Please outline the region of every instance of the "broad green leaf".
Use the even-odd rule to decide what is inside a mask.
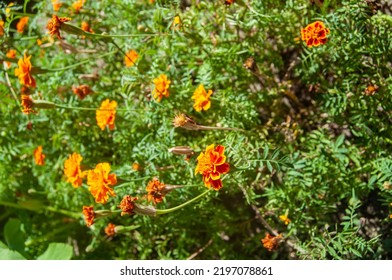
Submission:
[[[26,260],[26,258],[16,251],[8,249],[9,248],[2,248],[1,246],[3,245],[0,245],[0,256],[0,260]],[[1,244],[5,245],[4,243]]]
[[[10,219],[6,224],[4,228],[4,237],[9,249],[17,251],[23,254],[25,245],[24,243],[25,241],[21,228],[21,224],[20,220],[16,219]]]
[[[62,243],[50,243],[46,251],[36,259],[41,260],[70,260],[72,257],[73,253],[73,249],[70,245]]]

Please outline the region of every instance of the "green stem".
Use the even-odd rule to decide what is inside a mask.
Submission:
[[[113,109],[104,109],[96,108],[82,107],[78,107],[66,106],[52,103],[56,106],[56,107],[65,109],[78,110],[83,110],[98,111],[96,110],[105,111],[124,111],[128,112],[133,111],[144,111],[141,109],[117,109],[119,108]]]
[[[199,128],[203,130],[223,130],[240,131],[245,131],[243,130],[238,128],[222,127],[215,127],[207,126],[199,125]]]
[[[199,195],[188,201],[182,204],[172,208],[160,210],[157,209],[156,211],[156,215],[161,215],[170,213],[182,208],[190,204],[199,199],[208,193],[212,189],[208,189],[208,190]]]

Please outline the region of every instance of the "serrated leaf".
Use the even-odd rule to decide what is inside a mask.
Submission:
[[[73,250],[72,246],[69,245],[64,243],[50,243],[46,251],[36,259],[41,260],[69,260],[71,259],[73,254]]]

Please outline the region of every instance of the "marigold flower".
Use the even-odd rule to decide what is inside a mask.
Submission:
[[[31,57],[31,54],[28,58],[25,52],[23,58],[19,59],[18,63],[18,67],[15,71],[15,75],[18,77],[21,84],[26,86],[35,88],[36,86],[36,82],[32,75],[31,76],[32,65],[30,61]]]
[[[93,33],[95,32],[91,29],[91,28],[90,26],[87,22],[83,21],[81,25],[81,29],[86,32]]]
[[[36,113],[36,111],[32,108],[34,107],[34,103],[30,96],[28,95],[22,94],[21,96],[22,102],[21,100],[22,112],[25,114]]]
[[[213,93],[212,90],[208,90],[208,92],[207,93],[203,85],[204,84],[200,84],[193,94],[192,99],[194,100],[194,104],[193,106],[196,111],[199,112],[203,110],[207,111],[210,107],[211,106],[210,97],[212,94]]]
[[[125,195],[127,196],[124,196],[118,207],[121,209],[121,216],[127,215],[131,215],[135,214],[134,209],[135,209],[135,205],[134,200],[135,202],[138,198],[136,197],[134,198],[129,195]]]
[[[11,49],[6,53],[6,57],[11,58],[15,58],[16,56],[16,50],[12,49]],[[7,68],[9,68],[11,66],[11,62],[9,61],[5,61],[6,67]]]
[[[373,84],[368,84],[368,85],[365,90],[364,93],[364,94],[368,96],[372,96],[375,95],[376,91],[377,92],[379,88],[377,85]]]
[[[82,184],[83,178],[85,178],[87,174],[87,171],[83,172],[82,171],[80,165],[80,164],[82,160],[83,159],[81,155],[76,153],[74,153],[68,157],[64,164],[64,174],[65,174],[67,178],[67,182],[70,182],[73,186],[75,188],[80,187]]]
[[[330,32],[330,30],[324,26],[324,23],[320,21],[316,21],[316,22],[310,24],[305,27],[305,28],[301,29],[301,39],[306,42],[306,43],[308,47],[317,46],[324,44],[327,42],[327,36]]]
[[[116,226],[112,223],[110,223],[106,226],[105,230],[105,234],[110,237],[114,236],[116,233],[116,228],[115,230]]]
[[[48,21],[47,28],[48,29],[51,36],[52,38],[54,35],[58,36],[56,37],[61,40],[62,38],[60,34],[60,31],[62,24],[71,20],[71,18],[63,17],[58,17],[57,15],[53,15],[52,17],[53,18]]]
[[[195,170],[195,174],[202,173],[204,183],[207,188],[211,187],[215,190],[219,190],[222,186],[222,182],[220,176],[229,172],[230,168],[229,164],[226,161],[226,157],[224,154],[225,147],[220,145],[214,148],[214,144],[207,146],[205,153],[201,152],[197,159],[198,162]]]
[[[291,221],[288,217],[288,215],[286,214],[284,215],[280,215],[279,218],[282,222],[284,222],[285,225],[288,225]]]
[[[134,50],[130,50],[130,51],[126,53],[124,60],[126,65],[126,67],[130,67],[134,65],[135,64],[137,59],[138,59],[138,55],[136,51]]]
[[[96,165],[95,169],[88,171],[87,179],[87,183],[89,187],[89,190],[95,199],[96,202],[105,204],[110,196],[108,195],[114,196],[116,195],[113,189],[108,186],[111,185],[115,185],[117,182],[116,174],[109,174],[110,170],[110,166],[109,163],[100,163]]]
[[[75,94],[82,100],[88,95],[92,93],[94,93],[88,85],[80,85],[80,86],[72,88],[74,94]]]
[[[225,3],[226,5],[230,5],[234,3],[234,0],[225,0]]]
[[[0,20],[0,36],[3,36],[4,34],[4,21],[2,20]]]
[[[103,131],[107,125],[111,131],[114,129],[114,124],[116,112],[117,102],[115,101],[111,101],[107,98],[106,100],[102,102],[100,107],[96,112],[96,118],[98,126],[102,129]]]
[[[93,207],[94,206],[83,206],[83,210],[82,212],[84,216],[85,221],[88,227],[92,226],[94,224],[95,214]]]
[[[182,22],[179,16],[175,16],[173,20],[172,27],[170,27],[174,30],[179,30],[181,28],[182,24]]]
[[[152,93],[154,98],[158,101],[156,102],[160,102],[163,96],[168,97],[169,97],[169,93],[168,89],[170,85],[171,81],[166,78],[168,77],[164,74],[161,74],[159,77],[153,80],[155,87]]]
[[[146,188],[147,194],[148,192],[147,196],[148,202],[153,201],[154,204],[156,204],[163,201],[163,198],[166,193],[164,192],[165,184],[160,182],[158,178],[153,178],[152,180],[148,182],[148,184]]]
[[[26,25],[27,25],[29,18],[30,17],[24,17],[20,18],[16,26],[17,30],[17,32],[22,33],[23,33],[24,30]]]
[[[79,0],[75,1],[72,5],[73,9],[74,7],[75,13],[79,13],[85,2],[85,0]]]
[[[263,245],[263,247],[267,249],[269,251],[275,250],[279,244],[280,240],[282,239],[282,235],[280,234],[276,236],[270,235],[268,232],[265,237],[261,241]]]
[[[44,165],[45,154],[42,153],[42,146],[38,146],[34,151],[33,153],[34,155],[35,162],[36,164],[41,166]]]
[[[135,171],[139,171],[141,169],[140,164],[139,164],[135,162],[132,164],[132,169]]]
[[[58,0],[52,0],[51,3],[52,1],[53,10],[57,12],[58,10],[59,12],[59,10],[62,5],[62,3]]]

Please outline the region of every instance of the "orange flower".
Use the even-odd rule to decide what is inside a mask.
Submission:
[[[135,206],[134,200],[135,202],[138,198],[136,197],[134,198],[128,195],[127,195],[125,196],[124,196],[119,206],[118,206],[121,210],[121,216],[127,215],[131,215],[135,214],[134,210]]]
[[[261,241],[264,247],[265,248],[269,251],[275,250],[279,244],[280,240],[282,239],[282,235],[280,234],[277,236],[273,236],[268,233],[267,233],[265,237]]]
[[[101,103],[101,107],[96,112],[96,118],[98,126],[103,130],[104,130],[106,126],[109,126],[109,129],[112,130],[114,129],[114,124],[116,112],[117,102],[115,101],[111,101],[107,99]]]
[[[21,97],[22,101],[21,102],[22,107],[23,107],[22,111],[24,114],[37,113],[35,112],[37,111],[33,110],[34,104],[33,100],[31,99],[29,95],[22,94]]]
[[[87,22],[83,21],[81,25],[81,29],[86,32],[93,33],[95,32],[91,29],[91,28],[90,26]]]
[[[15,71],[15,75],[18,77],[21,84],[26,86],[35,88],[36,86],[36,82],[34,78],[31,75],[32,66],[30,61],[31,57],[31,54],[28,58],[25,52],[24,57],[24,58],[19,59],[18,63],[18,67]]]
[[[16,26],[17,30],[19,33],[23,33],[24,30],[26,25],[27,25],[29,18],[27,17],[21,17]]]
[[[160,102],[163,96],[168,97],[169,97],[169,93],[168,89],[170,85],[171,81],[166,78],[168,77],[164,74],[161,74],[159,77],[153,80],[155,87],[152,93],[154,98],[157,99],[157,102]]]
[[[139,164],[136,162],[135,161],[132,165],[132,169],[135,171],[139,171],[141,169],[140,164]]]
[[[87,183],[89,186],[89,190],[95,199],[96,202],[105,204],[110,196],[108,195],[114,196],[116,195],[113,189],[108,186],[117,184],[117,179],[115,174],[109,174],[110,170],[110,166],[109,163],[100,163],[96,165],[95,170],[89,170],[87,177]]]
[[[88,227],[92,226],[94,224],[95,214],[93,207],[94,206],[83,206],[83,210],[82,212],[84,216],[85,221]]]
[[[135,64],[138,57],[138,55],[136,51],[134,50],[130,50],[130,51],[126,53],[126,55],[124,59],[126,66],[129,67],[133,66]]]
[[[286,214],[284,215],[280,215],[279,218],[282,222],[284,222],[285,225],[288,225],[291,221],[288,217],[288,215]]]
[[[171,27],[172,29],[177,31],[181,28],[182,24],[181,20],[179,16],[175,16],[173,20],[172,27]]]
[[[7,52],[6,57],[11,58],[15,58],[16,56],[16,50],[12,49],[11,49]],[[4,62],[6,63],[6,68],[9,68],[11,66],[11,62],[9,61]]]
[[[148,191],[147,197],[148,201],[153,201],[154,204],[158,203],[163,201],[163,198],[166,193],[164,190],[165,188],[165,184],[161,183],[157,178],[153,178],[148,184],[146,188],[147,193]]]
[[[301,39],[306,42],[306,43],[308,47],[317,46],[324,44],[327,42],[327,36],[330,32],[330,30],[324,26],[324,23],[320,21],[316,21],[316,22],[310,24],[305,27],[305,28],[301,29]]]
[[[198,162],[195,170],[195,174],[202,173],[204,183],[207,188],[211,187],[215,190],[219,190],[223,186],[221,181],[220,176],[229,172],[230,168],[229,164],[226,161],[226,157],[224,154],[225,147],[220,145],[214,148],[214,143],[206,148],[205,153],[201,152],[197,159]]]
[[[36,164],[41,166],[44,165],[45,154],[42,153],[42,146],[38,146],[34,151],[33,153],[34,155],[35,162]]]
[[[195,91],[192,97],[193,101],[194,99],[194,104],[193,106],[196,111],[199,112],[203,110],[207,111],[210,107],[211,106],[210,97],[212,94],[213,93],[212,90],[208,90],[208,92],[207,93],[203,85],[204,84],[200,84],[198,88]]]
[[[58,0],[53,0],[51,1],[53,6],[53,10],[57,12],[60,8],[62,5],[62,3]]]
[[[58,39],[62,39],[60,33],[61,26],[62,24],[71,20],[71,18],[64,17],[60,17],[60,19],[57,15],[53,15],[52,17],[53,18],[48,21],[47,28],[48,29],[51,36],[52,37],[56,34]]]
[[[82,156],[76,153],[74,153],[68,157],[64,164],[64,174],[65,174],[67,178],[67,182],[70,182],[73,186],[75,188],[80,187],[82,184],[83,178],[85,178],[87,174],[87,171],[83,172],[81,170],[80,164],[82,160]]]
[[[72,6],[75,10],[75,13],[79,13],[85,2],[85,0],[78,0],[72,4]]]
[[[234,0],[225,0],[225,3],[226,5],[230,5],[234,3]]]
[[[82,100],[88,95],[92,93],[94,93],[88,85],[81,85],[77,87],[73,87],[73,93],[75,94]]]
[[[3,36],[4,34],[4,21],[2,20],[0,20],[0,36]]]
[[[116,233],[116,228],[115,230],[116,226],[112,223],[109,223],[105,229],[105,234],[110,237],[115,235]]]

